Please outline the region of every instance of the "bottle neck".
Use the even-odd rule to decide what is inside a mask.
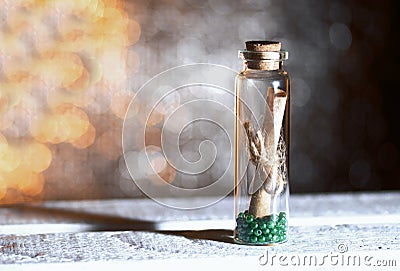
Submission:
[[[283,68],[283,61],[265,60],[253,60],[247,59],[245,60],[244,61],[244,70],[250,70],[271,71],[275,71],[282,70]]]

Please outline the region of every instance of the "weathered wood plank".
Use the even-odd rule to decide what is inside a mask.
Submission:
[[[0,236],[0,260],[1,264],[32,263],[85,262],[89,261],[108,260],[128,261],[135,260],[166,259],[172,258],[179,259],[237,256],[259,256],[264,252],[265,247],[235,245],[231,243],[231,231],[223,230],[205,230],[203,231],[182,231],[160,232],[137,231],[117,232],[56,233],[52,234],[24,235],[12,235]],[[296,227],[290,227],[290,239],[286,244],[267,248],[272,253],[327,253],[336,252],[340,243],[348,247],[349,252],[368,251],[385,251],[392,250],[400,252],[400,225],[366,225],[362,226],[350,225],[338,225],[340,226]]]
[[[70,262],[76,263],[73,268],[85,266],[89,263],[103,262],[123,264],[131,268],[133,263],[139,263],[142,267],[152,263],[184,261],[192,264],[197,261],[207,262],[210,258],[220,263],[229,259],[230,264],[239,259],[246,259],[247,264],[253,264],[267,249],[270,253],[281,254],[286,253],[305,254],[338,253],[338,244],[347,247],[349,253],[368,253],[377,257],[392,255],[400,255],[400,224],[397,220],[400,216],[400,193],[374,193],[364,194],[306,195],[292,197],[291,206],[292,225],[289,230],[289,240],[286,244],[270,247],[243,246],[232,243],[232,212],[232,199],[228,198],[213,206],[195,211],[181,211],[164,207],[147,200],[125,200],[62,202],[49,202],[41,204],[14,207],[8,206],[0,209],[0,241],[0,270],[8,270],[29,267],[34,269],[51,264],[63,264],[64,268],[71,267]],[[41,234],[30,234],[25,223],[37,227],[52,225],[60,225],[60,232]],[[70,231],[67,226],[76,226],[75,230],[84,232],[62,232],[64,224],[64,231]],[[18,232],[18,226],[26,230]]]

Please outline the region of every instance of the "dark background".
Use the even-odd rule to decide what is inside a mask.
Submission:
[[[205,1],[200,3],[195,1],[151,1],[141,8],[135,7],[131,13],[138,18],[142,26],[142,35],[138,44],[132,47],[142,55],[152,54],[153,58],[141,62],[142,71],[151,74],[171,66],[199,61],[222,64],[235,69],[240,69],[240,61],[232,61],[238,49],[243,48],[245,39],[269,39],[282,41],[284,49],[289,50],[289,59],[285,64],[292,77],[292,113],[291,192],[325,192],[400,189],[399,158],[400,147],[398,101],[395,96],[398,89],[397,70],[399,57],[398,48],[398,18],[394,1],[251,1],[244,1]],[[149,66],[155,59],[160,65],[156,68]]]

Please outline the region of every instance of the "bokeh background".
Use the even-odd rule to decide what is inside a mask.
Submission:
[[[289,59],[285,64],[292,77],[292,92],[291,191],[295,193],[400,189],[400,137],[398,105],[395,97],[399,87],[397,68],[399,62],[397,16],[394,1],[353,1],[330,0],[325,1],[219,0],[200,1],[192,0],[125,1],[117,0],[88,0],[76,1],[0,0],[0,203],[9,203],[53,199],[82,199],[144,196],[128,176],[122,155],[121,139],[123,119],[130,100],[145,82],[160,72],[179,65],[198,62],[220,64],[236,70],[241,70],[241,62],[237,57],[237,50],[243,48],[245,40],[258,39],[280,40],[289,53]],[[165,163],[157,171],[164,181],[191,188],[207,186],[213,173],[185,183],[185,179],[176,180],[176,172]],[[158,146],[163,116],[155,116],[152,127],[146,130],[146,146]],[[190,149],[194,155],[200,139],[184,143],[195,146]]]

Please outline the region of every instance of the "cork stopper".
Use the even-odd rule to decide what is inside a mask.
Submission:
[[[250,51],[263,52],[279,52],[281,49],[281,42],[273,41],[248,41],[244,43],[247,45],[246,46],[246,50]]]
[[[247,63],[247,67],[251,69],[266,70],[275,70],[279,69],[279,57],[280,57],[279,53],[281,50],[281,42],[275,41],[245,41],[247,54],[246,52],[244,55]]]

